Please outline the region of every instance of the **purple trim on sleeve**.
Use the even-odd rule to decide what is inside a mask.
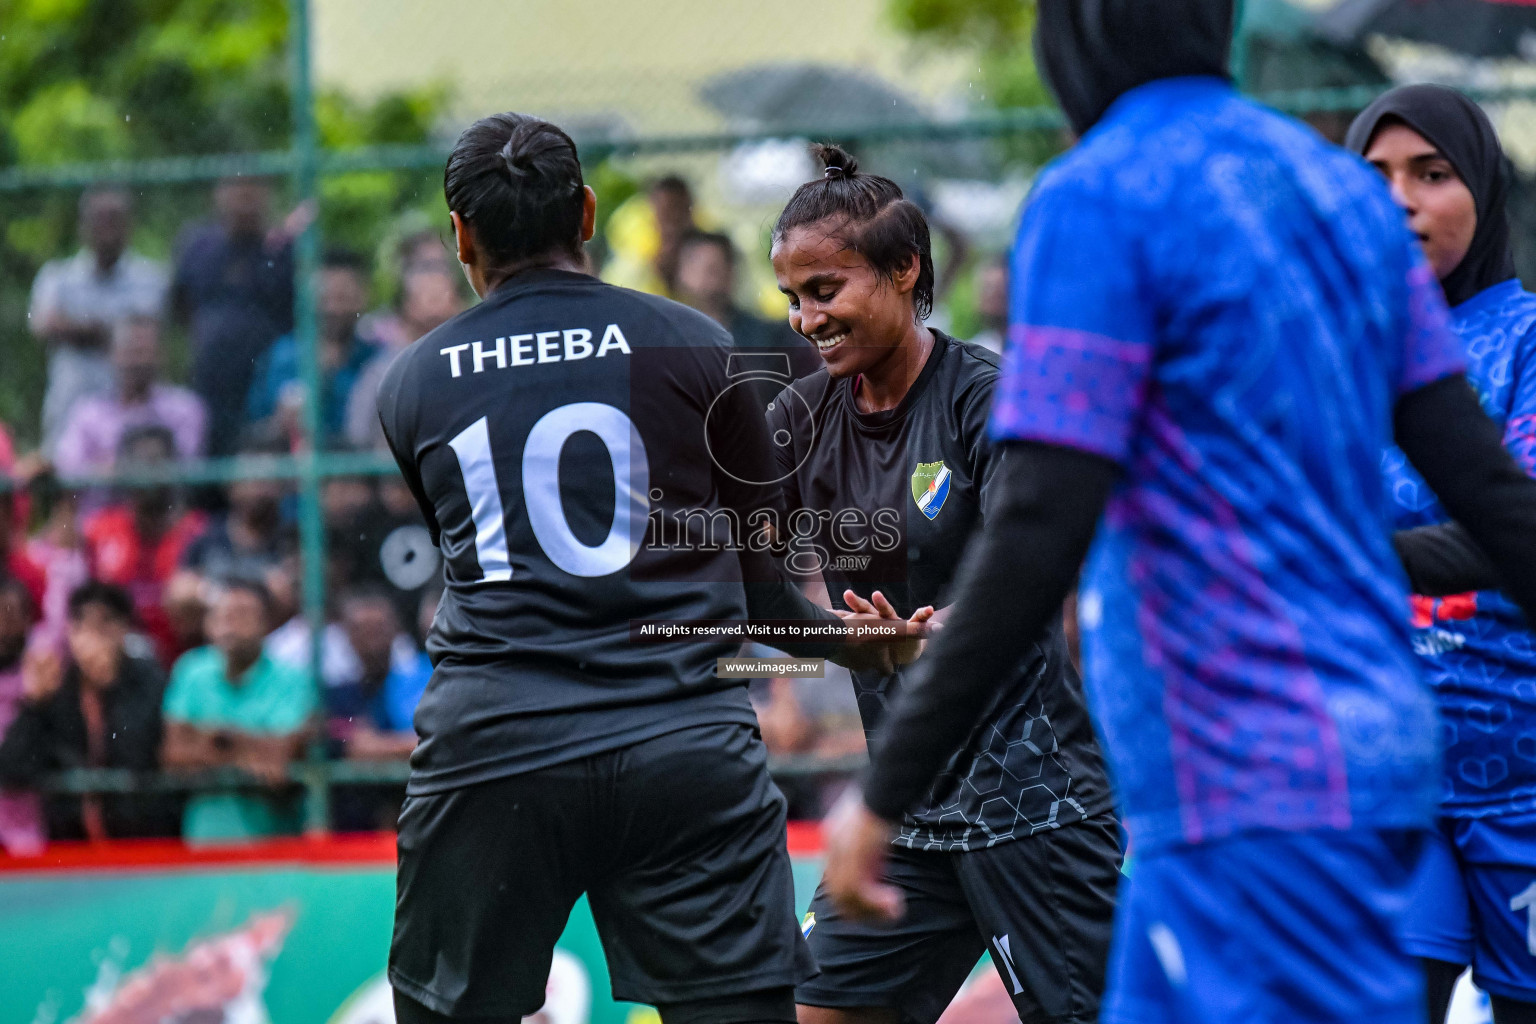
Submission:
[[[1429,266],[1420,261],[1410,269],[1408,275],[1409,299],[1409,319],[1404,358],[1398,394],[1403,395],[1452,375],[1466,372],[1466,361],[1461,342],[1451,330],[1442,291]]]
[[[1127,459],[1134,424],[1145,396],[1152,346],[1067,328],[1012,325],[1003,375],[997,389],[990,430],[993,440],[1031,440],[1075,448],[1118,461]]]
[[[1536,476],[1536,414],[1515,417],[1506,425],[1505,444],[1512,454],[1529,475]]]

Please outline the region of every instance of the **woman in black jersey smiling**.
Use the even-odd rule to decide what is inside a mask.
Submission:
[[[389,967],[398,1024],[509,1024],[535,1014],[544,1001],[552,951],[578,899],[587,894],[617,999],[657,1006],[663,1024],[794,1024],[794,983],[815,973],[794,915],[783,796],[774,786],[745,685],[716,677],[717,660],[739,649],[730,639],[657,645],[631,642],[634,621],[767,618],[838,624],[774,572],[759,548],[721,543],[699,523],[747,523],[778,508],[770,443],[751,393],[732,382],[728,334],[714,321],[677,303],[605,284],[584,273],[583,242],[592,236],[595,203],[570,136],[548,122],[510,112],[481,119],[462,133],[446,166],[444,191],[466,275],[483,301],[406,348],[386,372],[378,396],[380,425],[443,558],[445,589],[427,642],[435,671],[414,719],[419,735],[399,828],[398,893]],[[877,648],[876,664],[913,648],[865,636],[823,645],[828,657],[858,656],[853,647]],[[683,525],[668,541],[647,536],[651,513]],[[712,456],[729,451],[735,476]]]
[[[772,260],[780,288],[790,297],[790,325],[817,345],[826,368],[794,384],[768,411],[791,515],[791,567],[841,597],[847,609],[906,617],[925,604],[943,608],[961,552],[988,512],[990,482],[1001,460],[986,437],[986,420],[998,368],[996,356],[927,327],[934,278],[927,223],[892,180],[862,173],[840,148],[817,147],[826,173],[798,190],[774,227]],[[1121,857],[1109,786],[1058,621],[1033,647],[914,814],[904,819],[889,866],[887,898],[906,912],[895,926],[863,924],[839,913],[819,890],[805,928],[822,973],[796,990],[801,1024],[936,1020],[987,948],[1022,1020],[1096,1021]],[[854,673],[861,714],[872,742],[901,674]]]

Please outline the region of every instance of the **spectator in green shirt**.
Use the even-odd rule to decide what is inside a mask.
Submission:
[[[270,627],[271,596],[261,584],[244,580],[229,580],[210,606],[206,628],[211,644],[188,652],[175,664],[164,700],[165,736],[163,762],[167,767],[193,770],[230,766],[246,770],[266,787],[263,792],[215,793],[195,795],[187,804],[183,832],[188,841],[235,839],[297,833],[300,824],[299,803],[286,775],[291,763],[302,756],[318,706],[316,690],[307,671],[273,661],[264,652],[263,641]]]

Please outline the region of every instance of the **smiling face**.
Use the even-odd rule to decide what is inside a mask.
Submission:
[[[779,288],[790,299],[789,322],[793,329],[814,343],[834,378],[870,372],[894,353],[915,320],[913,290],[920,268],[915,254],[910,267],[892,279],[876,271],[861,254],[847,246],[833,224],[824,222],[792,228],[773,246],[771,257]]]
[[[1469,252],[1477,224],[1477,215],[1474,197],[1449,160],[1431,143],[1408,126],[1399,123],[1388,125],[1376,134],[1364,157],[1387,178],[1393,197],[1408,212],[1410,227],[1420,240],[1428,261],[1438,278],[1443,280],[1453,272]]]

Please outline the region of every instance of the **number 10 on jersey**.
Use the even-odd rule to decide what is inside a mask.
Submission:
[[[645,446],[631,419],[622,411],[604,403],[580,402],[559,407],[541,417],[531,429],[524,443],[521,470],[523,502],[532,531],[545,556],[561,570],[579,577],[601,577],[626,568],[638,552],[649,509],[649,472]],[[450,441],[461,471],[475,529],[475,548],[483,582],[507,581],[513,577],[501,491],[494,466],[488,418],[482,416]],[[561,498],[559,482],[559,457],[569,437],[580,431],[590,431],[600,439],[609,453],[614,485],[614,514],[607,538],[594,546],[583,543],[571,530]]]

